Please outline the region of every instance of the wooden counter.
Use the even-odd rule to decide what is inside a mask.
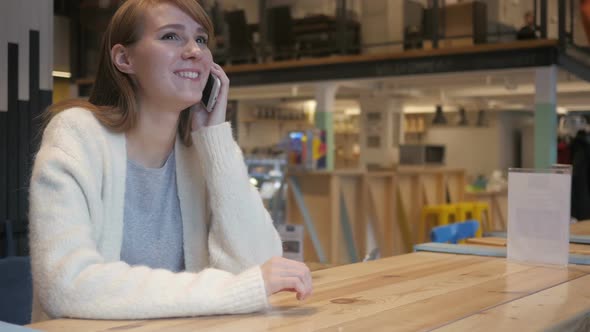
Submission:
[[[446,203],[448,198],[452,203],[464,200],[465,176],[465,169],[428,166],[403,166],[391,171],[340,170],[329,172],[288,172],[289,177],[286,205],[286,222],[292,224],[305,224],[303,253],[305,261],[327,263],[339,265],[358,261],[367,255],[367,229],[371,229],[382,257],[411,252],[414,244],[424,242],[425,235],[418,232],[422,209],[426,205]],[[308,210],[303,214],[300,204],[302,200]],[[300,200],[294,190],[295,186],[300,192]],[[315,243],[311,234],[314,232],[317,239]],[[310,222],[315,230],[310,232]],[[305,220],[307,214],[311,222]]]
[[[508,199],[508,194],[507,189],[498,191],[467,192],[466,191],[465,196],[466,201],[472,201],[487,202],[490,208],[490,211],[492,230],[483,230],[487,232],[492,231],[507,231]]]
[[[392,257],[366,263],[354,264],[313,272],[314,293],[309,300],[298,302],[293,294],[283,293],[271,297],[272,309],[267,312],[247,315],[128,321],[104,321],[61,319],[32,324],[32,328],[47,331],[217,331],[408,331],[440,329],[440,331],[534,331],[590,324],[590,268],[570,265],[566,268],[542,267],[512,263],[500,258],[420,252]]]

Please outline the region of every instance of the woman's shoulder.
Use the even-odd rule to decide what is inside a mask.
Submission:
[[[75,130],[77,128],[82,128],[86,130],[93,129],[97,130],[101,127],[99,122],[94,115],[91,110],[79,106],[78,106],[65,109],[54,116],[49,123],[47,127],[48,130],[55,129]]]
[[[42,147],[48,147],[53,146],[76,155],[101,151],[105,151],[105,147],[109,147],[113,148],[118,145],[119,140],[119,135],[110,131],[100,123],[91,110],[83,107],[71,107],[57,113],[49,122],[43,134]]]
[[[81,106],[75,106],[64,109],[53,116],[49,122],[43,134],[43,137],[55,135],[55,134],[72,138],[75,138],[83,141],[87,139],[94,140],[98,139],[100,137],[109,137],[117,134],[110,130],[99,121],[92,110]]]

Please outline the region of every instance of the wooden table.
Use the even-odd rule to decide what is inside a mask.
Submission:
[[[494,247],[506,247],[507,243],[507,239],[499,237],[481,237],[479,238],[471,238],[466,240],[466,244],[471,245],[485,246]],[[590,245],[582,244],[570,243],[569,246],[570,246],[569,250],[570,254],[590,255]]]
[[[590,245],[590,219],[585,221],[580,221],[576,223],[570,225],[570,243],[579,243],[583,244]],[[486,232],[484,237],[497,237],[506,238],[508,233],[504,232]]]
[[[512,263],[500,258],[419,252],[362,263],[341,266],[312,273],[315,292],[306,302],[298,302],[292,294],[283,293],[270,297],[273,308],[266,312],[248,315],[125,321],[102,321],[62,319],[33,324],[29,327],[47,331],[183,331],[187,330],[204,331],[412,331],[422,330],[463,331],[476,329],[480,331],[535,330],[590,324],[590,267],[570,265],[566,268],[543,267]]]
[[[586,220],[588,221],[581,221],[571,225],[570,228],[570,233],[571,235],[584,236],[590,236],[590,220]]]

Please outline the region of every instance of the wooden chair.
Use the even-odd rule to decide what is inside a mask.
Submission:
[[[455,204],[457,211],[457,221],[478,220],[484,226],[484,221],[481,217],[481,212],[477,209],[479,202],[460,202]],[[482,230],[485,227],[479,227],[476,236],[481,237],[483,233]]]
[[[427,235],[427,229],[430,225],[429,221],[433,216],[435,220],[435,226],[442,226],[458,220],[457,209],[454,205],[450,204],[442,204],[438,205],[428,205],[423,208],[420,222],[418,232],[418,242],[424,242]]]

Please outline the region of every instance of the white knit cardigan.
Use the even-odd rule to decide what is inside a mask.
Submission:
[[[143,266],[131,266],[120,260],[122,241],[127,151],[125,135],[107,130],[87,109],[71,108],[56,115],[45,130],[40,150],[36,157],[30,187],[30,243],[34,292],[32,322],[49,318],[66,317],[97,319],[136,319],[164,317],[246,313],[266,309],[268,303],[260,265],[271,257],[282,255],[281,241],[258,194],[249,182],[242,155],[232,136],[229,123],[204,128],[192,133],[193,147],[186,147],[178,137],[175,147],[177,183],[183,227],[184,251],[186,272],[177,273]]]

